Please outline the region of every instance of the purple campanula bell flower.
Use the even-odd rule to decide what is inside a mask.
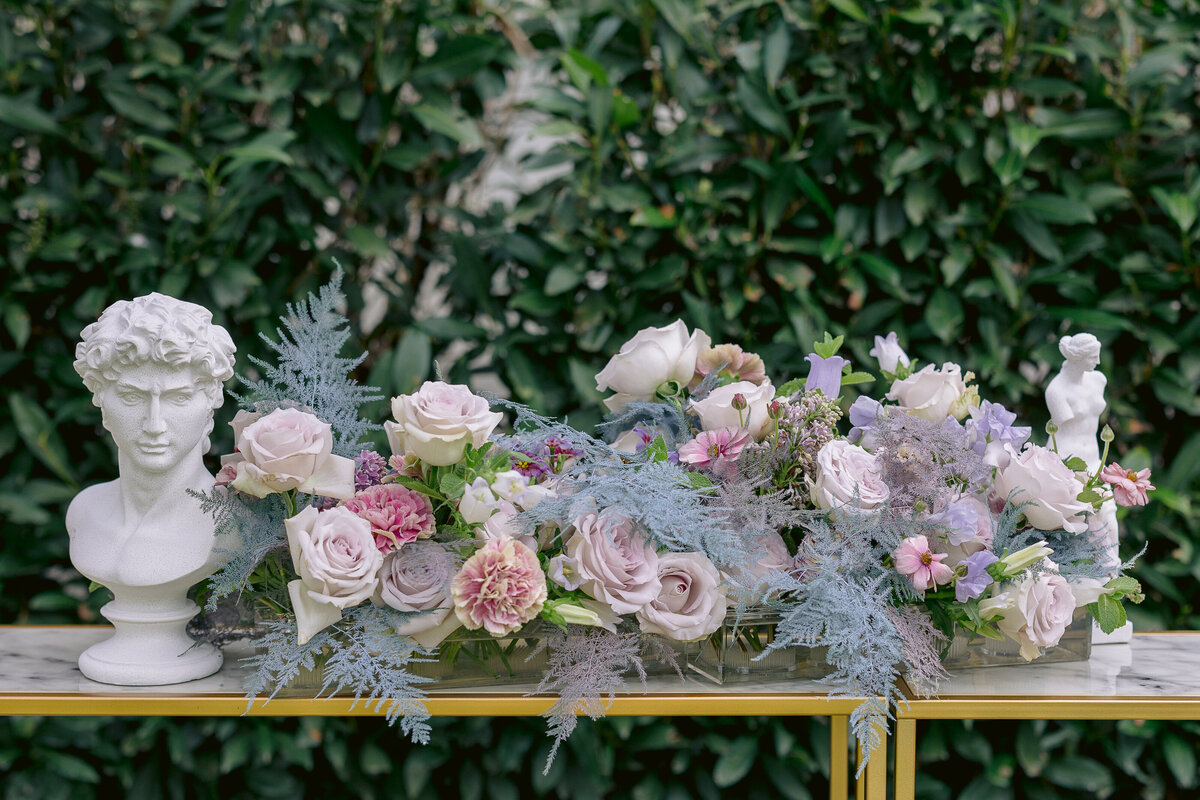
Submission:
[[[852,428],[848,436],[848,440],[870,450],[874,445],[873,437],[876,421],[883,412],[883,407],[881,403],[865,395],[860,395],[854,402],[848,410],[848,415]]]
[[[827,398],[837,398],[840,394],[840,390],[843,367],[849,362],[845,359],[836,355],[829,358],[824,358],[814,353],[810,353],[805,359],[812,365],[805,386],[805,391],[820,390]]]

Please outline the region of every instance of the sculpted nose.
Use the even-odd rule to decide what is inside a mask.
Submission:
[[[151,434],[160,434],[166,432],[167,428],[162,413],[160,398],[156,394],[151,396],[149,411],[144,426],[145,432]]]

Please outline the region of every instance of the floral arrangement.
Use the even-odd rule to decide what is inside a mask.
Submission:
[[[203,499],[227,545],[229,563],[214,577],[210,600],[246,592],[266,611],[248,694],[272,694],[320,661],[325,691],[350,690],[380,705],[417,741],[428,740],[418,664],[444,654],[464,629],[501,640],[543,624],[547,664],[539,689],[560,697],[548,714],[556,749],[582,712],[595,717],[629,671],[645,675],[647,661],[675,662],[671,643],[703,640],[756,607],[778,615],[772,649],[825,646],[831,693],[867,698],[852,721],[868,752],[896,694],[898,669],[932,690],[941,674],[939,655],[955,631],[1018,642],[1027,660],[1057,643],[1079,608],[1088,608],[1107,631],[1124,623],[1123,600],[1140,601],[1139,586],[1109,559],[1105,539],[1111,506],[1145,504],[1150,475],[1111,464],[1097,470],[1029,441],[1032,432],[1001,406],[981,399],[970,374],[954,364],[916,368],[890,333],[871,350],[891,388],[879,402],[862,395],[846,407],[850,428],[842,434],[843,387],[873,380],[839,355],[841,336],[815,344],[807,377],[773,386],[762,359],[736,344],[718,344],[681,323],[640,331],[596,377],[598,389],[611,391],[603,440],[513,403],[438,381],[391,400],[392,418],[379,426],[358,416],[360,405],[378,397],[345,377],[359,361],[339,357],[349,333],[338,314],[340,272],[321,293],[289,309],[274,347],[280,364],[258,363],[265,377],[251,382],[234,426],[236,452],[224,458],[216,488]],[[390,453],[361,446],[363,437],[382,428]],[[500,434],[506,411],[512,414],[510,433]]]

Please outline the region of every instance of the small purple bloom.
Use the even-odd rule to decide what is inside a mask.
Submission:
[[[883,407],[881,403],[865,395],[861,395],[854,402],[847,413],[853,427],[848,436],[849,440],[856,443],[866,434],[872,433],[877,419],[883,411]]]
[[[550,559],[548,566],[550,579],[557,584],[570,591],[577,589],[583,583],[579,571],[579,564],[577,560],[564,554],[560,554]]]
[[[546,438],[542,445],[550,456],[558,456],[579,457],[583,455],[582,450],[575,448],[571,442],[565,438],[557,435],[553,435]]]
[[[381,456],[373,451],[363,449],[355,459],[355,490],[360,491],[373,486],[381,484],[385,472],[388,466],[387,461]]]
[[[980,455],[984,454],[988,444],[993,442],[1010,446],[1017,452],[1031,436],[1031,427],[1014,426],[1017,416],[1014,412],[1009,411],[999,404],[984,400],[978,409],[971,409],[971,419],[965,424],[972,437],[972,448]]]
[[[840,394],[840,390],[843,367],[849,362],[845,359],[836,355],[829,358],[824,358],[812,352],[805,358],[810,364],[810,372],[806,381],[805,392],[820,390],[827,398],[837,398]]]
[[[970,599],[980,597],[990,584],[994,582],[992,577],[987,571],[987,567],[999,560],[990,550],[982,550],[959,562],[967,567],[967,574],[957,580],[955,587],[955,595],[958,602],[963,603]]]
[[[980,516],[984,509],[981,504],[968,502],[950,503],[944,512],[931,516],[932,521],[945,527],[947,531],[947,537],[951,545],[961,545],[979,538],[980,529],[986,529],[985,522],[990,525],[990,521],[980,520]]]
[[[654,433],[642,427],[633,427],[633,432],[639,437],[641,441],[637,448],[636,452],[642,452],[648,447],[653,440],[654,436]]]
[[[524,450],[515,450],[510,453],[512,468],[524,476],[531,478],[538,478],[551,473],[550,467],[539,457]]]

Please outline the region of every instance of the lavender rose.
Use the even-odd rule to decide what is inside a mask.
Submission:
[[[386,556],[378,575],[379,581],[373,600],[397,610],[416,614],[396,627],[398,633],[413,636],[425,647],[435,646],[449,631],[439,632],[452,612],[451,580],[456,570],[453,557],[441,544],[428,541],[413,541]]]
[[[359,604],[371,597],[377,586],[377,575],[384,559],[376,546],[370,523],[345,508],[337,507],[321,513],[311,506],[285,521],[290,554],[299,579],[287,584],[297,621],[300,645],[322,629],[341,619],[341,610]]]
[[[999,470],[992,490],[999,499],[1007,498],[1017,505],[1026,504],[1023,512],[1029,524],[1040,530],[1053,530],[1062,529],[1072,533],[1084,533],[1089,525],[1083,513],[1093,510],[1090,505],[1078,501],[1078,496],[1083,490],[1083,485],[1057,454],[1041,446],[1029,445],[1023,452],[1013,457],[1006,468]]]
[[[332,437],[331,426],[309,413],[293,408],[280,408],[262,416],[238,414],[234,421],[237,454],[227,464],[233,464],[237,472],[232,484],[235,489],[259,497],[294,490],[345,500],[354,495],[354,460],[332,454]]]
[[[775,389],[769,381],[759,385],[746,381],[740,381],[715,388],[703,400],[691,402],[689,407],[699,416],[703,430],[715,430],[721,428],[746,428],[757,441],[762,441],[770,426],[769,407],[775,396]],[[733,405],[735,395],[742,395],[747,406],[739,412]]]
[[[389,442],[395,454],[411,453],[429,465],[446,466],[460,461],[468,443],[477,448],[483,445],[502,418],[501,413],[491,412],[487,400],[474,394],[465,386],[440,382],[425,382],[414,394],[393,397],[392,411],[396,421],[384,423]]]
[[[827,509],[849,507],[871,510],[887,502],[890,496],[889,489],[880,476],[877,458],[866,450],[845,440],[834,439],[823,446],[816,456],[816,480],[806,477],[812,501],[818,508]]]
[[[663,553],[658,560],[658,573],[661,589],[657,597],[636,613],[642,631],[680,641],[690,641],[710,635],[723,623],[727,610],[727,602],[718,571],[706,556],[699,552],[681,553]]]
[[[985,619],[996,614],[1002,615],[997,627],[1008,636],[1021,644],[1020,653],[1026,661],[1032,661],[1040,655],[1040,648],[1057,645],[1073,616],[1076,606],[1074,595],[1068,582],[1059,574],[1048,572],[1029,576],[1002,594],[980,603],[979,612]]]
[[[616,614],[634,613],[655,599],[660,593],[661,583],[658,577],[658,556],[641,531],[631,520],[615,512],[605,511],[600,514],[590,513],[573,520],[573,529],[564,551],[577,565],[577,578],[583,591],[591,597],[608,604]]]
[[[782,537],[776,532],[770,531],[753,541],[753,548],[759,556],[757,560],[750,564],[733,568],[728,570],[736,584],[745,589],[757,593],[762,593],[767,587],[766,579],[770,574],[778,572],[790,572],[794,566],[794,559]]]

